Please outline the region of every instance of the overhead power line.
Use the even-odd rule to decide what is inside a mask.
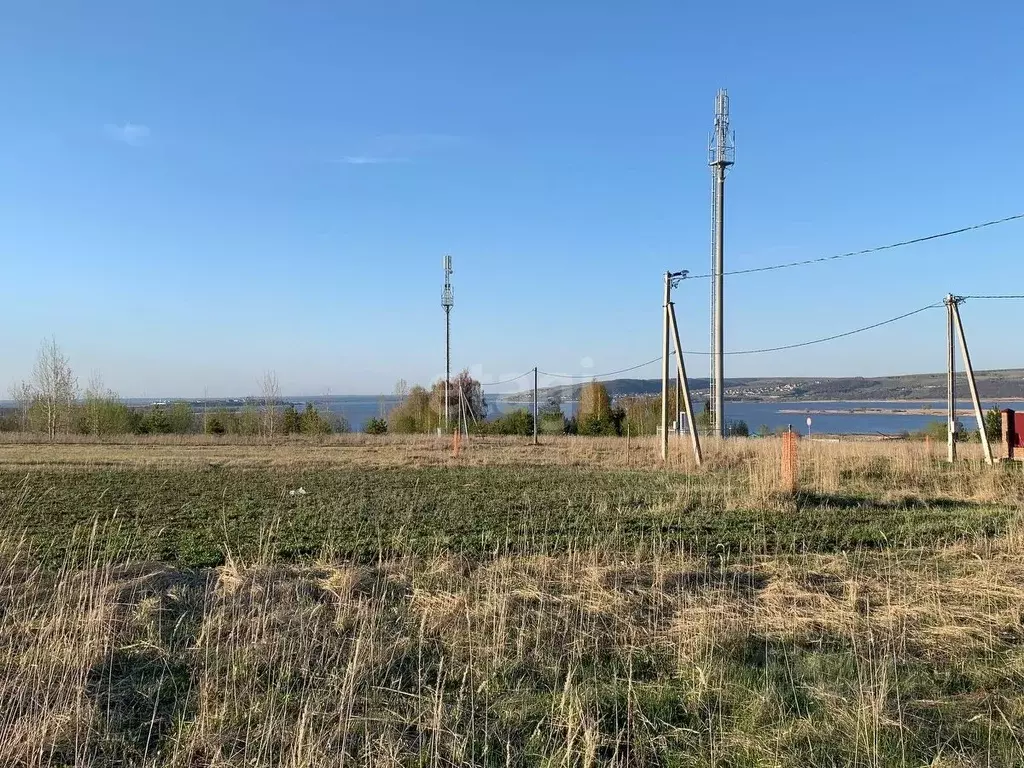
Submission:
[[[944,306],[940,301],[883,321],[842,333],[803,342],[775,347],[747,350],[728,351],[723,354],[729,355],[739,355],[756,354],[794,349],[840,339],[890,324],[934,308]],[[700,352],[692,354],[711,354],[704,352]]]
[[[584,374],[561,374],[538,371],[539,374],[551,377],[559,378],[574,379],[602,378],[629,372],[639,369],[652,364],[662,359],[660,355],[650,360],[627,368],[614,371],[597,374],[592,373]]]
[[[992,300],[1015,299],[1024,299],[1024,295],[969,295],[962,297],[963,299],[974,300]]]
[[[534,373],[534,369],[530,368],[529,370],[517,376],[507,379],[494,382],[486,382],[481,385],[487,387],[511,383]]]
[[[739,275],[766,272],[833,261],[870,254],[935,240],[986,228],[1018,220],[1024,219],[1024,213],[1019,213],[1014,215],[984,222],[952,230],[859,250],[834,255],[765,266],[723,272],[722,275]],[[696,275],[691,275],[687,279],[705,279],[713,277],[711,273]]]
[[[746,355],[782,351],[814,345],[840,339],[888,325],[935,308],[942,307],[944,303],[936,302],[885,320],[845,332],[798,343],[758,349],[725,351],[725,355]],[[603,378],[633,371],[655,363],[662,359],[660,355],[652,359],[627,368],[605,373],[593,374],[559,374],[540,371],[543,375],[555,378],[574,379],[580,379]],[[709,355],[709,352],[691,352],[688,354]],[[671,351],[670,356],[675,354]]]

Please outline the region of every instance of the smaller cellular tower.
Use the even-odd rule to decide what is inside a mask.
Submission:
[[[452,265],[452,257],[446,254],[443,258],[444,282],[441,303],[445,313],[446,325],[446,358],[444,419],[446,432],[449,427],[449,418],[450,398],[449,394],[450,378],[451,338],[451,325],[450,318],[452,309],[454,305],[454,300],[450,277],[453,272]]]

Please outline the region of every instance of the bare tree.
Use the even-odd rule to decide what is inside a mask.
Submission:
[[[98,371],[93,371],[85,390],[84,397],[85,416],[91,434],[99,435],[103,432],[102,416],[103,404],[106,394],[102,377]]]
[[[275,430],[276,410],[280,401],[280,387],[276,372],[271,370],[264,373],[259,382],[263,400],[262,429],[266,437],[273,437]]]
[[[53,337],[42,344],[37,357],[33,375],[34,395],[41,408],[48,437],[52,440],[57,434],[70,432],[73,405],[77,395],[77,382],[71,370],[69,360],[57,345]]]
[[[30,410],[35,398],[35,393],[32,386],[29,382],[23,381],[22,382],[11,385],[10,392],[11,398],[16,404],[19,415],[19,429],[24,432],[30,431]]]

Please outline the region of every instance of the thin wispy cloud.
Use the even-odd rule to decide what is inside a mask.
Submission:
[[[417,155],[428,154],[452,149],[465,142],[464,137],[450,134],[426,133],[411,133],[409,134],[386,134],[375,137],[372,142],[376,154],[400,154]]]
[[[396,163],[408,162],[408,158],[383,156],[363,155],[358,155],[354,156],[345,156],[340,158],[339,162],[344,164],[353,165],[370,165]]]
[[[104,128],[104,132],[111,139],[132,146],[139,146],[145,143],[150,135],[150,130],[148,126],[137,123],[128,122],[120,124],[107,124]]]
[[[465,140],[459,136],[444,134],[417,134],[382,134],[363,142],[358,148],[361,152],[344,156],[334,161],[345,165],[375,165],[401,163],[411,163],[444,153],[462,144]]]

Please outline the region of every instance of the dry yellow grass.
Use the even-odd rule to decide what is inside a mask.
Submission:
[[[209,572],[177,572],[160,565],[97,561],[91,569],[48,574],[33,568],[30,553],[6,543],[0,585],[0,756],[3,765],[305,766],[354,765],[1014,765],[1024,761],[1024,537],[1017,531],[997,541],[931,551],[748,558],[731,562],[687,558],[668,551],[638,562],[619,554],[577,550],[558,557],[503,558],[475,565],[456,558],[402,559],[367,565],[328,562],[304,567],[232,563]]]
[[[580,544],[511,554],[401,556],[284,565],[269,554],[198,571],[133,560],[97,534],[60,568],[40,567],[32,545],[0,534],[0,766],[409,766],[504,765],[527,766],[1012,766],[1024,762],[1024,530],[1014,511],[1024,510],[1024,467],[983,467],[974,446],[961,446],[967,460],[951,468],[917,442],[813,442],[800,445],[800,492],[796,498],[780,491],[780,443],[771,439],[710,444],[700,471],[677,443],[667,469],[650,441],[589,438],[545,438],[539,449],[517,439],[474,439],[457,460],[444,439],[344,436],[313,443],[233,444],[214,439],[142,439],[128,443],[0,443],[0,469],[12,477],[76,478],[101,504],[111,477],[185,482],[212,466],[234,468],[233,489],[265,482],[266,468],[319,482],[305,504],[319,504],[310,522],[330,513],[329,487],[340,493],[360,475],[413,477],[416,495],[442,491],[448,467],[486,469],[476,487],[483,516],[499,495],[483,493],[487,482],[540,483],[544,468],[558,467],[557,482],[599,474],[625,486],[600,486],[617,498],[642,482],[666,490],[639,517],[668,527],[656,535],[608,537],[606,546]],[[856,547],[784,555],[766,546],[773,519],[792,526],[823,519],[841,533],[846,515],[884,514],[889,504],[902,515],[923,505],[922,526],[948,506],[954,526],[967,509],[995,507],[1008,522],[997,537],[976,536],[930,548]],[[707,511],[760,510],[758,533],[711,554],[673,537],[682,519]],[[383,521],[402,497],[376,492]],[[24,519],[24,495],[16,483],[9,501]],[[159,521],[165,510],[155,501],[145,503]],[[326,479],[340,474],[349,480],[330,487]]]

